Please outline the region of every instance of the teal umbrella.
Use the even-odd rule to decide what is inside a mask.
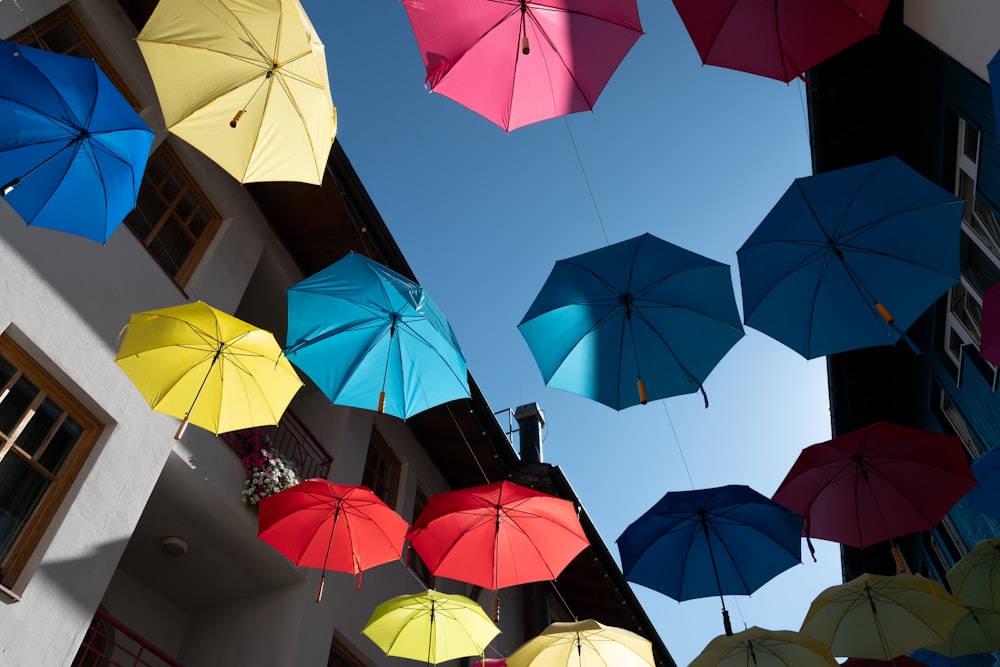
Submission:
[[[365,256],[352,252],[330,266],[288,289],[288,329],[285,353],[291,362],[309,376],[334,404],[385,412],[404,419],[440,404],[470,396],[466,363],[456,338],[446,318],[419,285]]]
[[[652,400],[700,391],[705,378],[744,334],[735,302],[730,267],[674,245],[649,234],[644,235],[557,262],[519,326],[547,385],[581,395],[618,410]]]

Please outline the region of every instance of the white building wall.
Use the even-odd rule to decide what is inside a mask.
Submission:
[[[927,39],[985,81],[989,81],[987,66],[1000,48],[1000,41],[996,38],[1000,33],[1000,3],[995,0],[904,0],[904,23]]]

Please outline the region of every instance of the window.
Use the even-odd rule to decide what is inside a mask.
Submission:
[[[359,659],[339,636],[335,635],[332,641],[328,661],[327,667],[368,667],[364,662]]]
[[[938,406],[952,432],[960,438],[970,459],[974,459],[981,455],[983,451],[976,441],[959,408],[951,401],[946,393],[939,388],[935,387],[940,396]]]
[[[400,469],[400,462],[379,433],[373,429],[370,441],[363,474],[362,484],[371,488],[376,495],[391,507],[395,507],[396,498]]]
[[[408,552],[409,564],[410,569],[421,579],[428,588],[435,588],[435,583],[434,578],[426,564],[415,550],[411,548]],[[428,498],[418,487],[415,495],[414,506],[411,523],[415,522],[426,506]]]
[[[951,360],[961,368],[965,351],[977,360],[981,336],[982,296],[991,286],[1000,280],[1000,219],[990,205],[978,196],[977,191],[979,149],[981,141],[981,132],[960,117],[957,124],[958,137],[955,167],[955,193],[965,201],[961,233],[961,282],[948,292],[944,340],[944,349]],[[996,369],[984,360],[976,364],[990,380],[995,382]]]
[[[9,589],[20,574],[102,430],[101,424],[27,354],[6,335],[0,335],[0,583]]]
[[[125,222],[166,272],[182,287],[186,284],[219,226],[220,218],[175,154],[164,142],[149,158],[135,210],[127,216]]]

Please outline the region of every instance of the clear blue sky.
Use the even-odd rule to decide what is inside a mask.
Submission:
[[[697,393],[617,411],[575,395],[546,387],[517,326],[556,260],[606,245],[647,232],[731,266],[739,300],[736,250],[795,178],[811,173],[803,83],[784,83],[703,65],[669,0],[639,0],[644,32],[591,111],[551,120],[508,133],[446,97],[425,92],[422,60],[402,4],[397,0],[303,1],[326,47],[341,144],[420,281],[450,319],[475,378],[495,411],[537,401],[548,421],[543,458],[565,471],[612,552],[622,530],[668,491],[743,483],[771,496],[801,449],[830,436],[824,359],[808,361],[751,328],[705,382],[710,408]],[[750,597],[726,598],[735,625],[797,630],[814,596],[839,581],[839,552],[834,544],[816,541],[819,563],[813,563],[803,545],[804,563],[779,576]],[[679,666],[685,666],[723,629],[718,598],[679,603],[640,586],[633,587]]]

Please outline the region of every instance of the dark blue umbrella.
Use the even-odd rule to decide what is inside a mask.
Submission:
[[[976,485],[968,494],[969,503],[972,508],[982,513],[1000,518],[1000,447],[996,447],[975,460],[971,464],[972,471],[977,481]]]
[[[1000,137],[1000,51],[998,51],[987,66],[987,70],[990,81],[990,85],[992,93],[997,136]]]
[[[729,485],[721,487],[668,493],[627,528],[617,540],[625,578],[681,601],[718,595],[749,595],[778,574],[801,562],[801,542],[803,518],[747,486]],[[727,634],[732,634],[723,598],[722,611]]]
[[[962,201],[925,178],[898,159],[893,157],[796,180],[738,251],[745,324],[766,333],[809,359],[842,351],[895,343],[923,312],[958,281]]]
[[[930,667],[994,667],[998,663],[991,653],[983,653],[961,656],[950,658],[941,654],[925,649],[920,649],[910,654],[911,658]]]
[[[651,400],[695,392],[729,349],[744,335],[735,301],[730,267],[686,250],[648,234],[557,262],[518,328],[529,346],[547,385],[581,395],[618,410]]]
[[[442,403],[470,396],[466,363],[449,323],[420,286],[363,255],[352,252],[330,266],[288,289],[288,329],[285,353],[291,362],[309,376],[334,404],[385,412],[404,419]]]
[[[130,211],[134,209],[154,134],[92,60],[53,53],[0,40],[0,194],[27,224],[75,234],[104,243]]]

